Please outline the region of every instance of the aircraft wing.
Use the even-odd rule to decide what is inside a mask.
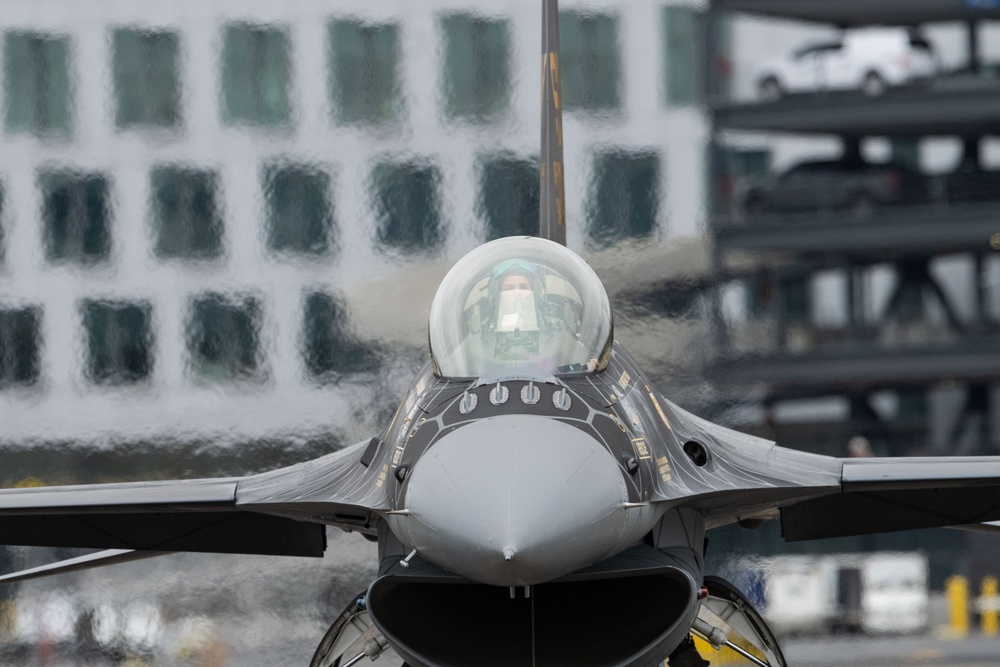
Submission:
[[[243,477],[44,487],[0,490],[0,545],[76,547],[166,552],[183,551],[308,556],[321,556],[325,548],[325,524],[374,535],[378,509],[387,509],[383,470],[368,469],[380,442],[374,438],[317,459],[265,473]]]
[[[710,453],[708,462],[699,468],[686,461],[672,461],[672,484],[681,489],[677,493],[668,486],[661,500],[701,510],[709,527],[745,520],[780,518],[784,539],[792,541],[948,526],[988,529],[989,522],[1000,521],[1000,457],[833,458],[779,447],[775,443],[727,429],[693,415],[664,399],[671,415],[672,428],[682,441],[695,440],[704,444]]]
[[[782,530],[786,540],[792,541],[944,526],[963,526],[1000,520],[1000,457],[928,457],[914,458],[842,459],[841,492],[807,500],[781,509]]]

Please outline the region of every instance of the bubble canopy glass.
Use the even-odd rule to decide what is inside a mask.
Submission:
[[[485,244],[467,254],[447,273],[432,302],[429,323],[429,340],[435,371],[443,377],[496,379],[512,377],[543,380],[560,375],[602,370],[607,366],[613,334],[611,306],[600,279],[579,256],[557,243],[533,237],[508,237]]]

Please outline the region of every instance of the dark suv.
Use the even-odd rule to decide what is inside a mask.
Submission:
[[[747,188],[742,198],[744,211],[750,215],[772,212],[795,212],[828,209],[842,209],[860,217],[870,214],[876,207],[925,202],[930,198],[929,180],[925,175],[905,166],[892,163],[875,164],[857,160],[826,160],[803,162],[776,176],[772,176]]]

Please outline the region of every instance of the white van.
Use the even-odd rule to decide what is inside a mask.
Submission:
[[[869,95],[879,95],[888,87],[934,76],[938,71],[937,58],[929,42],[917,32],[901,28],[868,28],[845,32],[841,37],[806,43],[787,56],[767,60],[756,67],[754,79],[759,98],[763,101],[772,101],[787,93],[798,93],[830,90],[857,89]]]
[[[928,558],[920,552],[877,552],[827,555],[782,555],[754,561],[752,566],[763,575],[765,601],[760,612],[774,632],[780,635],[823,633],[845,631],[875,635],[921,633],[929,627]]]

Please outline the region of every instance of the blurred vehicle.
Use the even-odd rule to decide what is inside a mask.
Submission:
[[[961,166],[957,169],[942,176],[943,197],[952,202],[975,201],[993,201],[1000,200],[1000,170],[992,170],[975,167]]]
[[[832,619],[836,618],[838,610],[835,591],[837,578],[836,566],[831,559],[819,559],[813,556],[780,556],[767,559],[763,564],[764,591],[765,603],[762,612],[768,624],[774,632],[783,635],[811,634],[826,632]]]
[[[926,630],[929,622],[928,562],[926,556],[920,553],[883,553],[868,555],[860,564],[862,592],[860,615],[860,629],[867,634],[911,634]]]
[[[786,56],[770,59],[757,66],[754,77],[759,98],[763,101],[772,101],[787,93],[799,93],[829,90],[857,89],[869,95],[879,95],[888,87],[934,76],[938,70],[937,58],[931,44],[918,33],[900,28],[877,28],[846,32],[841,37],[807,43]]]
[[[748,185],[741,197],[743,209],[749,216],[770,212],[787,212],[816,210],[832,208],[849,210],[851,214],[860,217],[868,216],[879,206],[926,202],[930,197],[930,181],[925,175],[908,167],[894,163],[870,163],[859,160],[837,160],[804,161],[782,173]]]
[[[14,622],[12,644],[46,650],[63,648],[72,644],[77,640],[77,622],[81,615],[81,610],[76,600],[69,595],[60,591],[56,591],[36,598],[24,598],[17,601]]]
[[[926,631],[929,621],[928,561],[924,554],[916,552],[877,552],[850,554],[782,556],[768,558],[756,564],[761,570],[764,581],[765,599],[763,614],[769,626],[777,633],[786,635],[843,632],[871,634],[911,634]]]
[[[109,604],[99,605],[91,614],[91,634],[103,653],[107,655],[134,655],[147,656],[155,654],[161,647],[163,641],[164,623],[160,609],[153,603],[135,601],[123,607]]]

